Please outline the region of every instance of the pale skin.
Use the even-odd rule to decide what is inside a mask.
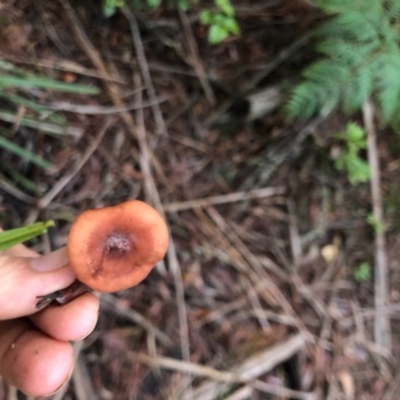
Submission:
[[[57,391],[67,382],[72,372],[73,364],[72,342],[82,339],[91,333],[97,323],[99,300],[91,293],[85,293],[64,306],[51,305],[41,310],[36,310],[37,296],[49,294],[67,287],[75,280],[75,276],[67,264],[66,249],[61,249],[45,256],[41,256],[22,245],[18,245],[8,251],[0,253],[0,373],[3,379],[29,396],[39,396],[48,395]]]

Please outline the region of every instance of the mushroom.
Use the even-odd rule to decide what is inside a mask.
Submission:
[[[54,300],[60,303],[64,303],[83,292],[82,284],[88,288],[101,292],[114,292],[126,289],[140,283],[151,271],[155,264],[164,257],[167,249],[169,236],[166,224],[159,212],[149,205],[141,201],[135,200],[130,200],[118,205],[99,209],[87,210],[77,217],[71,228],[67,243],[67,250],[70,265],[80,283],[76,282],[65,290],[41,297],[36,307],[40,308]]]

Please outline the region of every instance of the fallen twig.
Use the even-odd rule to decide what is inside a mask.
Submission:
[[[116,119],[108,119],[105,123],[97,135],[92,142],[88,147],[85,152],[72,168],[72,170],[65,175],[39,200],[38,204],[38,208],[43,209],[47,207],[53,200],[77,174],[89,159],[94,152],[100,144],[104,136],[108,130],[114,123]]]
[[[164,333],[162,332],[149,321],[138,312],[130,308],[124,307],[110,294],[103,294],[100,298],[101,305],[107,307],[107,308],[121,317],[141,326],[142,327],[159,340],[160,343],[166,347],[170,347],[173,343],[171,339]]]
[[[182,278],[182,274],[175,248],[174,241],[171,239],[169,243],[167,254],[170,270],[173,275],[176,292],[176,298],[178,313],[179,326],[182,356],[186,361],[190,361],[190,353],[189,330],[184,291],[184,286]],[[164,216],[160,195],[153,178],[151,166],[151,156],[147,141],[143,109],[139,109],[136,113],[137,136],[139,144],[140,154],[140,163],[141,169],[145,177],[144,187],[146,196]],[[191,377],[187,376],[186,382],[188,386],[188,391],[190,392]],[[141,82],[139,74],[134,77],[139,87]],[[141,101],[141,92],[139,92],[136,97],[139,104]]]
[[[221,116],[233,105],[235,101],[239,99],[251,91],[264,79],[285,61],[295,53],[309,41],[312,34],[310,33],[303,36],[288,47],[284,49],[264,68],[253,76],[252,79],[246,82],[238,89],[236,93],[218,107],[206,120],[203,125],[206,128],[210,127],[216,123],[217,123]]]
[[[284,187],[268,187],[266,188],[257,189],[243,192],[230,193],[225,195],[220,195],[207,197],[207,198],[191,200],[183,202],[176,202],[168,204],[163,205],[164,211],[169,213],[181,211],[190,209],[199,208],[203,208],[212,205],[229,203],[261,198],[269,197],[277,195],[283,195],[286,190]]]
[[[142,42],[139,28],[135,17],[131,11],[126,7],[121,9],[123,14],[127,19],[129,23],[136,52],[138,60],[145,86],[149,96],[153,113],[157,128],[157,134],[166,134],[167,130],[165,122],[161,111],[159,105],[159,101],[157,97],[151,77],[150,72]]]
[[[259,157],[263,160],[241,185],[240,190],[246,190],[259,186],[265,186],[279,167],[297,157],[301,151],[302,145],[309,135],[313,133],[318,126],[327,118],[328,114],[324,112],[320,112],[322,113],[310,121],[300,130],[289,134],[280,140],[275,144],[268,146],[266,150]]]
[[[216,98],[211,86],[207,78],[206,72],[204,66],[201,62],[197,45],[190,25],[190,21],[186,14],[180,9],[179,14],[185,35],[186,43],[189,51],[188,60],[192,66],[196,73],[203,88],[205,94],[209,103],[213,106],[216,104]]]
[[[147,107],[151,107],[156,104],[160,104],[161,103],[170,100],[167,98],[161,98],[156,100],[156,103],[151,102],[143,102],[140,106],[136,104],[128,104],[124,107],[112,106],[96,106],[90,105],[74,104],[61,101],[57,101],[47,105],[48,108],[52,110],[61,111],[73,112],[73,113],[89,115],[99,115],[112,114],[129,111],[136,110],[140,107],[144,108]]]
[[[367,134],[368,158],[371,174],[371,192],[374,221],[377,227],[375,230],[375,307],[383,310],[376,313],[374,326],[375,342],[390,352],[391,350],[391,335],[390,322],[387,313],[383,311],[385,306],[388,304],[388,271],[386,247],[384,231],[384,225],[382,205],[379,160],[377,145],[376,133],[373,120],[374,116],[373,108],[371,102],[366,102],[363,107],[363,115],[364,123]]]

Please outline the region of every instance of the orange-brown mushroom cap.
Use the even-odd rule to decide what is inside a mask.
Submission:
[[[76,275],[77,279],[92,289],[102,292],[114,292],[134,286],[143,280],[150,272],[156,263],[160,261],[165,255],[168,245],[169,234],[165,221],[158,211],[146,203],[136,200],[130,200],[115,206],[86,211],[77,217],[71,228],[67,245],[69,262]]]

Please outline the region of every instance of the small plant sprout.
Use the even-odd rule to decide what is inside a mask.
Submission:
[[[208,42],[213,45],[218,44],[222,42],[231,35],[240,35],[240,28],[235,16],[234,8],[229,0],[215,0],[216,11],[209,9],[202,10],[200,14],[200,23],[209,27],[208,34]],[[108,18],[114,15],[118,9],[128,6],[126,0],[103,0],[102,5],[102,11],[104,16]],[[136,0],[130,3],[134,9],[146,8],[152,10],[156,9],[161,6],[162,0]],[[199,2],[196,0],[170,0],[165,3],[171,8],[186,11],[190,10],[191,6]]]
[[[385,228],[383,224],[378,222],[374,217],[372,213],[370,213],[369,215],[368,213],[367,220],[368,224],[371,225],[376,233],[380,233],[384,232]]]
[[[218,44],[225,40],[230,34],[236,35],[240,35],[240,28],[238,23],[235,18],[235,11],[229,0],[215,0],[218,11],[212,11],[208,9],[201,11],[200,20],[203,25],[209,26],[208,37],[208,42],[213,45]]]
[[[359,152],[367,147],[365,130],[355,123],[349,123],[345,131],[334,136],[344,142],[345,146],[335,161],[335,166],[337,170],[347,172],[348,178],[351,184],[355,185],[359,183],[364,183],[368,181],[370,177],[370,168],[368,162],[359,156]]]
[[[102,10],[103,14],[106,18],[108,18],[114,15],[118,8],[124,7],[125,5],[125,0],[103,0],[102,6]]]
[[[358,282],[363,282],[368,280],[371,276],[371,267],[369,263],[365,262],[364,262],[360,264],[354,272],[354,279]]]

